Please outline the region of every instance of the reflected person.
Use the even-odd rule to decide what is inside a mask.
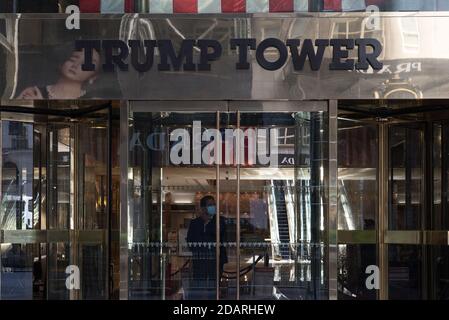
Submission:
[[[188,231],[186,241],[192,253],[193,287],[200,288],[198,287],[211,289],[216,287],[216,246],[216,221],[217,217],[216,212],[216,203],[213,196],[207,195],[200,200],[200,209],[199,216],[191,221]],[[219,279],[221,278],[223,271],[224,264],[227,263],[227,258],[226,249],[220,245],[219,275]],[[226,241],[225,236],[225,223],[220,218],[220,242],[223,243]]]
[[[96,67],[94,71],[83,71],[82,66],[84,63],[84,51],[74,51],[59,68],[59,75],[58,79],[55,83],[47,85],[41,87],[37,86],[31,86],[23,90],[17,97],[17,99],[30,100],[55,99],[73,99],[86,98],[89,87],[93,85],[97,78],[99,73],[99,67],[101,59],[99,52],[93,49],[93,62]]]

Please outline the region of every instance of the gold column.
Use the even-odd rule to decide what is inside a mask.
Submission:
[[[385,241],[385,235],[388,228],[388,186],[389,182],[388,169],[388,124],[385,122],[379,122],[378,127],[378,157],[378,224],[377,228],[378,232],[377,238],[378,246],[378,264],[380,272],[380,288],[378,294],[378,298],[381,300],[388,300],[388,247]]]

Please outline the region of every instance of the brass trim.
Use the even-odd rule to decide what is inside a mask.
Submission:
[[[420,231],[393,231],[389,230],[385,232],[384,237],[385,239],[385,243],[390,244],[421,244],[423,243],[422,238],[423,240],[422,232]]]
[[[219,202],[220,196],[220,162],[217,160],[222,158],[221,147],[219,143],[219,139],[216,139],[215,144],[216,150],[218,155],[216,163],[216,196],[215,200],[216,206],[216,244],[215,248],[216,260],[216,275],[219,275],[220,265],[220,247],[221,243],[220,234],[220,200]],[[216,284],[215,282],[216,290],[216,300],[220,300],[220,277],[216,276]],[[218,110],[216,113],[216,126],[219,133],[220,127],[220,113]],[[237,225],[241,222],[237,221]],[[236,288],[239,290],[239,287]],[[239,250],[237,247],[237,251]],[[239,268],[239,266],[236,267]]]
[[[80,243],[107,243],[107,229],[103,229],[99,230],[82,230],[78,231],[78,236],[77,238]]]
[[[71,230],[1,230],[0,235],[0,243],[18,243],[23,244],[44,243],[73,242],[74,238],[80,243],[107,243],[106,235],[107,236],[105,228],[100,230],[83,230],[79,231]]]
[[[388,172],[389,158],[388,147],[389,140],[388,127],[388,123],[379,121],[378,128],[378,186],[377,184],[378,192],[377,206],[378,212],[377,230],[378,254],[378,266],[381,271],[380,288],[378,292],[378,300],[388,300],[389,295],[388,290],[389,286],[388,281],[388,247],[385,241],[385,232],[388,228],[388,207],[389,177]]]
[[[45,238],[43,242],[51,243],[62,242],[71,242],[72,239],[75,238],[74,231],[72,230],[45,230]]]
[[[241,227],[240,196],[240,168],[241,170],[240,163],[241,158],[240,149],[240,143],[241,139],[240,132],[240,123],[241,119],[240,111],[237,111],[237,148],[235,148],[237,168],[236,166],[237,174],[237,187],[236,194],[237,192],[236,224],[236,269],[235,271],[237,275],[236,278],[236,288],[238,288],[236,291],[236,300],[240,300],[240,272],[241,256],[240,252],[241,244],[240,245],[241,237]]]
[[[376,230],[338,230],[337,237],[338,235],[338,244],[376,244],[377,242],[377,237]]]
[[[46,230],[3,230],[3,239],[2,243],[23,243],[21,244],[30,243],[47,243],[47,235]]]
[[[424,231],[415,230],[411,231],[394,231],[390,230],[385,232],[385,242],[389,244],[404,244],[427,245],[449,245],[449,231],[432,231],[428,230]]]
[[[427,231],[423,232],[423,244],[426,245],[449,245],[449,231]]]

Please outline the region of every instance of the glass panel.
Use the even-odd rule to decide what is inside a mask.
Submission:
[[[389,299],[396,300],[414,300],[421,299],[423,295],[422,282],[424,278],[422,271],[422,250],[420,246],[414,245],[388,245],[388,254],[389,260],[388,271]]]
[[[45,295],[45,283],[44,285],[45,275],[41,263],[44,256],[41,251],[42,247],[38,244],[19,244],[1,244],[0,257],[1,266],[0,271],[1,283],[0,294],[0,298],[4,300],[23,300],[42,299]]]
[[[429,299],[445,300],[449,300],[449,246],[434,245],[430,246],[430,245],[426,248],[429,253],[429,258],[428,260],[430,264],[428,268],[428,272],[430,277],[430,292]]]
[[[325,171],[327,171],[327,114],[322,112],[308,113],[242,113],[240,117],[241,131],[237,131],[239,121],[237,113],[220,113],[220,130],[217,131],[216,113],[150,113],[131,111],[129,123],[130,164],[128,169],[129,197],[129,298],[134,299],[215,299],[218,292],[220,299],[235,299],[237,295],[237,276],[240,282],[240,299],[327,299],[325,231],[325,214],[327,207]],[[217,213],[219,217],[220,244],[218,259],[216,245]],[[240,264],[237,263],[237,226],[240,226]],[[221,152],[219,174],[217,181],[217,141]],[[240,177],[237,168],[237,149],[240,154]],[[217,267],[220,274],[219,286],[217,291]],[[236,219],[239,208],[240,220]],[[220,192],[217,199],[217,184]]]
[[[108,260],[108,246],[112,245],[106,237],[109,224],[107,195],[108,189],[108,137],[107,122],[104,114],[99,113],[94,117],[84,119],[77,124],[75,136],[77,140],[76,149],[77,162],[76,166],[77,182],[77,205],[76,216],[73,227],[75,230],[90,231],[95,240],[84,238],[81,232],[79,238],[75,240],[78,256],[74,258],[80,268],[81,286],[81,299],[108,299],[107,285],[109,280],[107,276],[109,271]]]
[[[109,265],[108,260],[109,248],[106,242],[108,229],[107,194],[107,157],[108,139],[105,115],[95,114],[95,120],[79,119],[70,124],[59,120],[42,123],[37,121],[31,123],[2,120],[2,185],[1,196],[0,229],[4,230],[5,240],[19,243],[1,243],[2,257],[0,262],[2,298],[25,299],[99,299],[108,297],[107,286]],[[66,286],[66,268],[70,265],[79,267],[81,290],[69,290]],[[15,281],[23,281],[25,290],[30,283],[31,296],[23,292],[15,294],[12,289]],[[41,243],[44,239],[52,239],[50,243]],[[12,115],[16,117],[28,118],[23,115]],[[27,244],[21,244],[22,239]]]
[[[338,185],[339,195],[338,199],[339,203],[338,226],[338,230],[374,230],[376,225],[377,215],[377,161],[378,157],[377,144],[377,126],[352,120],[339,119],[338,124]]]
[[[392,126],[390,130],[389,142],[390,154],[390,212],[389,229],[394,230],[419,230],[421,226],[421,222],[424,208],[424,175],[423,168],[424,162],[423,129],[418,127]]]
[[[328,198],[326,197],[327,181],[324,177],[328,170],[328,154],[327,150],[328,132],[327,121],[328,117],[327,113],[319,112],[306,113],[300,112],[295,115],[296,124],[295,167],[295,177],[296,195],[296,199],[302,199],[297,202],[297,206],[300,205],[297,218],[299,230],[298,234],[299,244],[297,250],[300,272],[299,282],[306,288],[305,299],[327,299],[327,276],[326,271],[328,261],[326,255],[325,236],[325,213],[328,207]]]
[[[47,296],[49,300],[70,300],[70,291],[66,287],[66,282],[67,276],[65,272],[66,268],[73,263],[70,256],[71,248],[69,243],[57,242],[59,243],[48,243],[48,256],[47,260],[48,270],[48,285]]]
[[[449,183],[449,126],[446,122],[435,127],[434,142],[434,195],[435,211],[433,215],[432,226],[434,230],[449,230],[449,199],[448,195]]]
[[[434,230],[438,230],[443,227],[443,218],[446,214],[447,210],[447,197],[443,191],[443,188],[447,188],[447,178],[443,177],[443,162],[446,163],[447,155],[443,158],[442,156],[444,152],[447,152],[447,149],[443,149],[442,138],[443,133],[441,124],[433,124],[433,146],[432,150],[433,182],[433,204],[432,211],[430,217],[429,215],[425,216],[428,220],[428,225]]]
[[[202,136],[212,132],[205,130],[217,128],[216,113],[154,113],[130,112],[130,161],[128,169],[129,187],[129,229],[128,233],[129,253],[129,299],[216,299],[216,231],[215,218],[207,214],[207,206],[212,206],[216,199],[216,169],[214,163],[214,143],[208,143],[214,139],[203,140]],[[201,201],[206,196],[213,198]]]
[[[42,185],[45,189],[45,183],[41,183],[42,170],[35,170],[42,158],[41,149],[41,131],[31,123],[12,121],[1,121],[2,131],[2,162],[1,175],[2,179],[0,215],[0,230],[10,231],[15,230],[23,230],[40,229],[42,221],[42,210],[41,203]],[[44,299],[46,295],[46,262],[45,245],[41,244],[1,243],[0,248],[0,299]]]
[[[327,288],[325,266],[326,257],[322,234],[324,230],[324,218],[327,202],[324,192],[326,183],[323,176],[327,166],[325,149],[327,129],[325,124],[326,114],[321,112],[312,113],[301,112],[297,113],[241,113],[241,127],[245,135],[243,164],[241,170],[240,222],[241,226],[241,267],[242,271],[241,284],[244,288],[241,293],[241,299],[327,299]]]
[[[48,136],[49,149],[48,158],[48,177],[49,189],[48,200],[50,204],[49,207],[47,220],[49,229],[53,229],[66,230],[73,226],[73,218],[71,212],[73,203],[71,201],[73,194],[71,188],[71,177],[71,165],[72,161],[71,156],[71,151],[73,147],[71,141],[70,128],[66,126],[56,125],[52,125],[49,131]]]
[[[33,189],[33,125],[21,122],[9,121],[3,121],[2,130],[2,188],[0,222],[0,229],[7,230],[23,230],[32,229],[39,224],[39,220],[34,214]]]
[[[375,289],[368,288],[366,284],[367,277],[370,276],[366,272],[368,266],[377,265],[377,249],[375,244],[341,244],[338,251],[339,256],[338,263],[338,299],[345,300],[375,300],[377,297],[377,290]]]
[[[82,244],[79,249],[81,260],[82,261],[80,266],[82,290],[82,298],[85,299],[96,299],[94,300],[105,299],[108,297],[106,290],[107,272],[106,253],[104,245],[99,244]]]

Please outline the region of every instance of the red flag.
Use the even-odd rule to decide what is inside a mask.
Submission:
[[[269,3],[269,12],[293,12],[294,10],[294,0],[270,0]]]
[[[100,12],[101,4],[101,0],[80,0],[79,7],[80,5],[80,12],[85,13],[98,13]]]
[[[125,12],[129,13],[133,13],[134,11],[134,0],[125,0]]]
[[[373,5],[383,5],[385,2],[385,0],[365,0],[366,6]]]
[[[342,0],[324,0],[324,10],[337,11],[341,11],[342,9]]]
[[[224,13],[243,12],[243,13],[246,12],[246,0],[222,0],[222,12]]]
[[[173,0],[173,12],[176,13],[197,13],[198,11],[197,0]]]

